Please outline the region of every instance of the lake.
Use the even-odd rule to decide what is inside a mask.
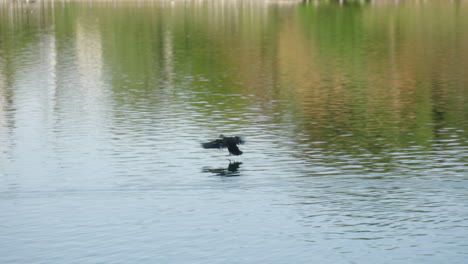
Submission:
[[[468,251],[468,0],[398,1],[175,0],[101,1],[0,0],[0,237],[0,263],[243,263],[422,263],[466,263]],[[245,154],[231,157],[226,149],[203,149],[201,143],[217,139],[220,134],[243,137],[246,143],[239,146]]]

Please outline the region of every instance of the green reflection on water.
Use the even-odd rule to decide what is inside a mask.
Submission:
[[[310,48],[302,57],[312,54],[316,73],[314,81],[309,81],[301,96],[306,97],[301,111],[314,125],[310,129],[323,140],[339,140],[341,148],[346,143],[353,145],[357,139],[367,149],[379,151],[390,146],[405,147],[413,145],[432,146],[432,141],[443,139],[443,134],[439,130],[444,127],[457,127],[463,130],[466,125],[466,68],[467,60],[461,58],[467,53],[466,45],[468,38],[461,30],[468,20],[461,15],[467,4],[459,2],[450,5],[436,1],[428,5],[413,5],[408,3],[400,5],[362,5],[355,3],[342,8],[335,5],[306,5],[299,9],[301,37],[297,45],[303,47],[306,42]],[[352,140],[340,139],[340,135],[353,135]],[[314,75],[310,71],[301,75]],[[332,129],[317,128],[315,124],[319,126]],[[466,135],[465,131],[459,131],[460,134]]]
[[[468,26],[468,6],[465,1],[438,1],[422,4],[417,1],[397,4],[350,1],[342,5],[334,1],[323,1],[318,3],[245,1],[141,1],[137,2],[93,1],[43,1],[32,4],[8,1],[0,3],[0,68],[2,101],[10,105],[19,73],[30,63],[24,51],[32,48],[44,53],[50,52],[44,45],[44,36],[52,36],[56,60],[57,80],[79,68],[84,79],[97,72],[96,78],[89,78],[87,86],[108,84],[115,109],[123,105],[138,109],[143,104],[161,104],[165,99],[177,105],[182,102],[194,106],[191,111],[200,111],[200,120],[213,119],[222,121],[233,115],[248,116],[254,107],[270,119],[259,121],[240,118],[233,122],[262,122],[279,124],[307,148],[318,145],[332,151],[339,150],[352,153],[377,152],[422,145],[426,150],[447,145],[439,142],[455,139],[457,144],[466,145],[466,101],[468,77],[468,34],[465,30]]]

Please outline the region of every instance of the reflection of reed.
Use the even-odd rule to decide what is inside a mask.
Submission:
[[[14,120],[9,112],[12,108],[13,102],[10,92],[8,90],[9,83],[8,76],[3,70],[3,69],[7,68],[0,59],[0,160],[7,160],[6,154],[12,147],[12,142],[5,141],[8,137],[8,135],[14,127]]]

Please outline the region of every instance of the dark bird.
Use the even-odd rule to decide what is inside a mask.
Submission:
[[[224,148],[228,148],[229,153],[233,155],[240,155],[243,153],[237,146],[237,145],[242,144],[246,143],[245,142],[242,138],[237,136],[231,137],[225,137],[224,135],[220,135],[219,137],[220,138],[213,141],[205,143],[202,143],[202,147],[207,149],[212,148],[220,148],[218,149]]]
[[[236,176],[240,176],[239,169],[239,168],[242,163],[243,162],[229,162],[229,164],[227,168],[219,168],[215,169],[211,168],[203,168],[202,172],[208,172],[213,173],[219,176],[229,177]]]

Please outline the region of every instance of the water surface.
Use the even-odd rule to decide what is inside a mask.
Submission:
[[[467,141],[468,31],[467,1],[343,1],[318,1],[304,4],[300,1],[45,1],[26,2],[1,0],[0,5],[0,236],[0,263],[464,263],[468,253],[468,145]],[[244,155],[230,158],[225,150],[203,150],[199,143],[214,139],[220,134],[243,136],[248,143],[241,146]]]

